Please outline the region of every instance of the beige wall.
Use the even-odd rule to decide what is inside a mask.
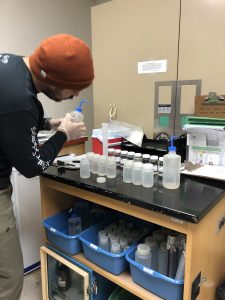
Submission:
[[[96,77],[94,85],[94,123],[95,127],[99,127],[102,122],[108,121],[108,116],[110,103],[115,103],[118,108],[117,120],[132,123],[143,128],[148,137],[153,136],[154,112],[154,93],[155,81],[161,81],[176,80],[177,76],[177,59],[178,39],[179,17],[179,1],[175,0],[166,1],[164,0],[114,0],[103,4],[92,7],[92,43]],[[147,74],[138,75],[137,66],[138,62],[156,60],[161,60],[168,59],[168,67],[167,72],[163,73]],[[164,98],[164,103],[169,103],[170,99]]]
[[[153,131],[155,81],[191,80],[202,79],[202,94],[208,94],[211,90],[220,94],[225,94],[225,28],[224,24],[225,16],[225,0],[219,0],[113,0],[102,4],[92,7],[92,27],[93,51],[96,75],[94,86],[94,123],[96,128],[108,119],[109,103],[116,103],[118,107],[118,120],[131,122],[142,127],[148,137],[152,137]],[[137,75],[137,61],[159,60],[157,59],[168,59],[168,68],[166,73]],[[188,114],[194,113],[195,88],[191,86],[183,86],[181,95],[182,99],[181,108],[181,113]],[[163,95],[161,104],[169,103],[168,96]],[[179,18],[181,14],[180,31],[179,37]]]
[[[32,52],[42,39],[58,33],[66,33],[75,35],[84,40],[91,47],[91,10],[92,0],[7,0],[0,0],[0,52],[9,52],[24,55],[28,55]],[[88,129],[88,134],[90,134],[93,124],[93,103],[92,86],[80,93],[76,100],[57,103],[40,94],[40,98],[48,115],[55,117],[59,117],[64,116],[66,112],[73,110],[78,100],[82,98],[86,98],[91,101],[90,105],[84,109],[85,118]]]

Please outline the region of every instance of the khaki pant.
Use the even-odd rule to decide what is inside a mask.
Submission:
[[[11,186],[4,190],[0,190],[0,300],[19,300],[23,285],[23,260],[21,248],[17,228],[16,230],[16,225],[11,198],[12,190]]]

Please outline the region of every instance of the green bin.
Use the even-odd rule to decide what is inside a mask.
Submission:
[[[113,292],[108,299],[109,300],[140,300],[140,298],[139,298],[126,290],[121,288],[121,287],[118,286]]]

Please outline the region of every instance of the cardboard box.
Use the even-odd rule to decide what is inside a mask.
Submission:
[[[221,118],[225,118],[225,101],[220,101],[222,102],[217,104],[211,103],[209,103],[205,102],[205,97],[207,97],[207,95],[204,95],[200,96],[196,96],[195,99],[195,115],[198,116],[202,117]],[[225,97],[224,95],[221,96],[223,96]]]

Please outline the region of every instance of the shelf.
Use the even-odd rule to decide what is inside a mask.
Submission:
[[[83,253],[76,254],[78,255],[73,256],[76,260],[82,263],[93,270],[94,271],[106,278],[137,296],[144,300],[163,300],[163,299],[148,291],[143,288],[135,283],[134,282],[129,272],[130,271],[125,271],[120,275],[116,276],[96,265],[85,258]]]

